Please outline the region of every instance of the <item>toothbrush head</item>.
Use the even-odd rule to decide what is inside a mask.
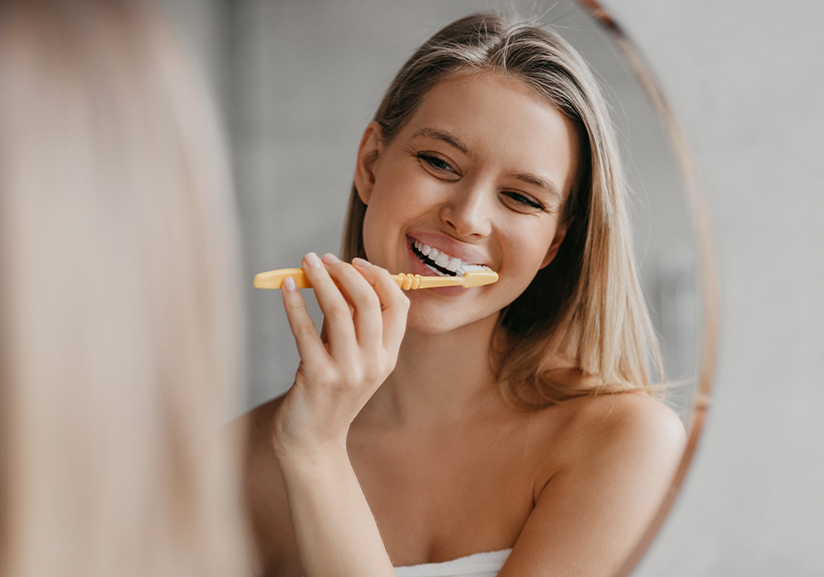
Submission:
[[[462,286],[469,288],[482,286],[494,283],[498,280],[498,274],[487,267],[483,266],[473,266],[472,269],[464,273],[460,278]]]

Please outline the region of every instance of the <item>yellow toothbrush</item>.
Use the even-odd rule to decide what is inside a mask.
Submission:
[[[402,273],[391,276],[402,289],[408,290],[454,286],[462,286],[468,288],[482,286],[496,282],[498,278],[497,273],[484,266],[478,266],[460,276],[425,276]],[[298,288],[310,288],[312,287],[301,268],[288,268],[259,273],[254,278],[254,287],[264,289],[280,289],[284,279],[291,276],[296,283]]]

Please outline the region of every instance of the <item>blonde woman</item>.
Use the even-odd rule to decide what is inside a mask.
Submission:
[[[0,576],[9,577],[241,576],[250,573],[239,489],[239,463],[233,441],[217,443],[214,432],[230,413],[238,381],[238,312],[234,234],[226,165],[213,112],[174,38],[152,10],[142,2],[110,0],[1,0],[0,5]]]
[[[247,472],[248,495],[266,576],[474,575],[478,576],[611,575],[637,542],[665,493],[684,444],[684,430],[677,417],[651,394],[654,384],[648,362],[661,363],[636,275],[626,214],[623,175],[606,106],[591,72],[576,51],[550,31],[481,14],[458,20],[424,43],[399,72],[360,141],[342,257],[307,255],[302,264],[325,315],[325,331],[316,333],[295,284],[286,283],[282,298],[302,360],[288,394],[253,410]],[[479,288],[453,288],[402,292],[387,275],[402,272],[450,276],[462,264],[486,265],[499,273],[498,283]]]

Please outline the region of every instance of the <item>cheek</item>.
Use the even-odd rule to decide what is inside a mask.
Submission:
[[[378,240],[382,237],[380,226],[382,219],[376,217],[376,213],[371,202],[366,211],[363,226],[363,243],[367,259],[374,264],[380,264],[378,250],[383,244]]]
[[[391,190],[376,187],[367,207],[363,225],[363,240],[367,257],[374,265],[387,266],[387,255],[393,254],[401,243],[403,236],[403,223],[410,220],[408,202],[404,202],[410,196],[394,186]]]
[[[405,174],[399,174],[392,178],[391,184],[381,181],[377,182],[367,209],[364,224],[364,239],[368,235],[385,234],[393,230],[396,234],[399,228],[405,226],[413,224],[432,212],[437,194],[420,184],[420,179],[416,181]]]
[[[506,260],[509,264],[510,272],[517,277],[528,276],[530,281],[542,266],[545,258],[552,244],[555,235],[556,227],[545,223],[535,223],[531,225],[521,222],[518,227],[513,227],[504,241],[504,246],[508,246],[508,254]]]

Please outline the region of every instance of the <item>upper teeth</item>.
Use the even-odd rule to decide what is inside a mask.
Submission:
[[[456,257],[452,257],[436,248],[424,244],[415,239],[413,243],[417,250],[433,261],[439,266],[448,270],[458,275],[460,275],[466,272],[465,268],[472,265]]]

